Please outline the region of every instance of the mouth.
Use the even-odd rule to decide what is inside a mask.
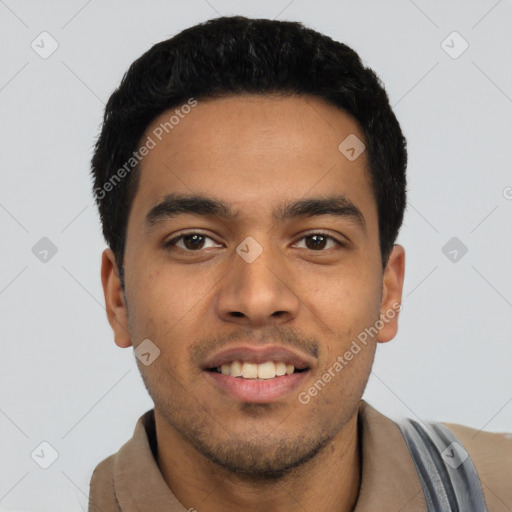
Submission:
[[[225,350],[207,360],[203,366],[204,373],[211,383],[213,381],[216,390],[237,400],[248,403],[270,403],[285,398],[305,380],[311,372],[314,362],[301,354],[289,350],[282,347],[265,347],[245,346]]]
[[[223,375],[241,379],[264,380],[273,379],[307,371],[310,369],[307,367],[301,368],[297,368],[292,364],[281,361],[266,361],[260,364],[251,362],[235,360],[235,361],[225,363],[217,367],[207,368],[208,372],[215,372]]]

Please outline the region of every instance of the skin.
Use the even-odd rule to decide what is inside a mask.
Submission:
[[[292,96],[248,95],[199,102],[142,161],[140,180],[128,220],[125,260],[126,294],[122,290],[113,253],[106,248],[102,261],[102,279],[108,316],[118,347],[134,347],[149,338],[162,352],[149,367],[137,362],[155,406],[159,466],[168,485],[186,508],[193,507],[202,512],[231,511],[297,510],[352,511],[358,499],[361,468],[357,409],[369,376],[377,344],[392,340],[398,329],[398,313],[382,327],[377,335],[304,406],[297,399],[298,392],[308,390],[348,349],[356,336],[401,302],[405,263],[404,247],[395,245],[383,272],[379,246],[377,210],[365,154],[350,162],[337,148],[350,133],[365,141],[360,126],[351,116],[318,98]],[[269,404],[246,404],[218,390],[199,367],[199,358],[240,342],[279,343],[309,354],[314,362],[302,387]],[[167,193],[205,195],[223,201],[239,213],[236,221],[186,214],[165,221],[148,231],[144,216]],[[344,194],[364,215],[365,230],[350,218],[326,215],[275,222],[271,212],[280,202]],[[163,247],[166,241],[193,230],[209,237],[198,250],[182,241],[173,249]],[[236,247],[250,235],[264,250],[250,265],[237,254]],[[319,231],[346,244],[343,248],[330,241],[319,249],[305,236]],[[171,115],[167,111],[150,125],[142,140]]]

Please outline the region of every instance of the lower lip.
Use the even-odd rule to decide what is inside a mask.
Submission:
[[[221,390],[239,400],[245,402],[262,404],[276,401],[288,394],[300,386],[303,381],[308,377],[309,370],[278,377],[271,379],[246,379],[238,377],[233,377],[210,371],[205,372],[216,384]]]

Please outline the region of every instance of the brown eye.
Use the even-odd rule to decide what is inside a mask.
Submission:
[[[323,235],[313,235],[306,238],[310,243],[306,242],[306,246],[310,249],[324,249],[327,243],[327,237]]]
[[[205,238],[203,235],[193,234],[191,235],[187,235],[183,236],[183,243],[186,248],[190,250],[201,249],[204,244]]]
[[[309,235],[305,236],[300,240],[305,240],[305,248],[318,252],[322,252],[327,246],[331,241],[331,246],[327,248],[338,247],[343,247],[344,245],[333,237],[325,234],[319,233]]]
[[[191,252],[197,252],[206,247],[207,241],[211,241],[209,247],[221,247],[221,245],[216,243],[213,239],[207,236],[200,233],[189,233],[187,234],[183,234],[165,243],[165,247],[169,249],[178,248],[184,251]]]

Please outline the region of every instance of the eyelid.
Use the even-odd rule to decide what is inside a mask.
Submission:
[[[201,230],[196,229],[185,232],[181,232],[180,234],[173,236],[169,239],[164,241],[164,247],[172,246],[176,244],[179,240],[186,236],[195,234],[200,235],[213,241],[217,244],[220,244],[213,237],[201,231]],[[189,252],[201,252],[199,251],[194,251],[183,249]]]

